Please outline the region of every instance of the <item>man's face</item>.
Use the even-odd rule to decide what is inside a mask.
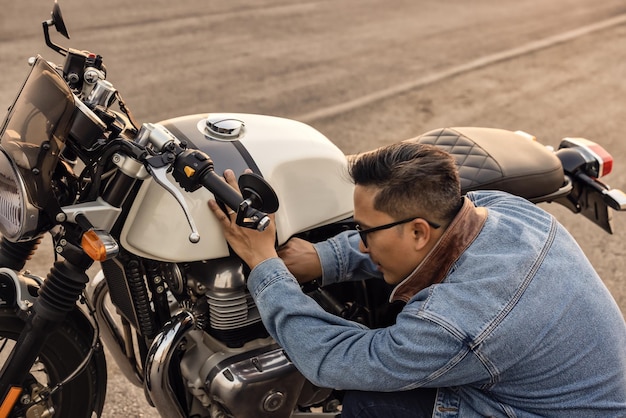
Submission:
[[[359,248],[363,253],[367,253],[383,275],[385,281],[392,285],[398,284],[410,274],[419,264],[425,255],[416,245],[415,234],[413,230],[413,222],[408,222],[393,227],[372,232],[367,235],[367,248],[362,241]],[[363,230],[398,221],[389,215],[374,208],[374,198],[378,190],[376,187],[356,185],[354,192],[354,219]]]

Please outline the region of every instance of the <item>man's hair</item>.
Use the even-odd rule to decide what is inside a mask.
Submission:
[[[360,155],[350,163],[349,173],[356,185],[376,187],[378,190],[374,200],[374,208],[398,219],[414,216],[421,216],[431,221],[448,222],[455,216],[461,205],[461,196],[459,175],[454,158],[446,152],[432,145],[406,141],[383,147]]]

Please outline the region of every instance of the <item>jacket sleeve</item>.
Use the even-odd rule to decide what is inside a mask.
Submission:
[[[265,261],[255,267],[249,276],[248,285],[268,332],[285,350],[298,369],[317,386],[344,389],[374,391],[390,391],[405,390],[421,386],[435,387],[480,378],[480,374],[474,372],[481,366],[460,338],[434,322],[420,317],[417,308],[405,309],[398,317],[396,324],[388,328],[371,329],[325,312],[317,303],[302,292],[299,285],[279,258],[273,258]],[[459,376],[453,371],[474,370],[471,376]]]
[[[363,253],[359,249],[360,237],[356,231],[346,231],[334,237],[322,242],[314,244],[322,266],[322,285],[326,285],[337,282],[363,280],[373,278],[382,278],[382,275],[377,271],[376,267],[371,261],[368,255]]]

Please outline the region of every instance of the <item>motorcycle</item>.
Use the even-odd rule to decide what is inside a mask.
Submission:
[[[57,45],[50,37],[50,27],[70,39],[57,2],[50,18],[42,23],[46,45],[66,58],[61,66],[37,56],[30,61],[31,70],[0,128],[0,363],[0,417],[85,417],[102,414],[107,380],[103,342],[127,379],[144,390],[149,403],[165,417],[338,417],[342,391],[314,386],[297,370],[281,347],[268,335],[245,284],[249,269],[229,248],[206,202],[212,197],[237,211],[237,224],[263,231],[275,212],[278,246],[295,236],[316,242],[352,228],[352,185],[344,175],[349,158],[315,128],[293,120],[253,114],[213,113],[181,116],[156,123],[137,123],[118,90],[106,80],[107,70],[100,55]],[[465,127],[434,130],[409,140],[433,144],[450,152],[458,163],[463,192],[488,188],[506,191],[536,202],[555,202],[589,219],[610,234],[612,211],[626,211],[626,194],[599,181],[612,170],[613,158],[602,147],[584,138],[564,138],[556,151],[544,146],[529,134],[489,128]],[[371,280],[320,287],[315,280],[302,288],[327,311],[374,328],[390,325],[402,306],[388,303],[389,287],[381,282]],[[57,258],[45,279],[22,270],[46,233],[50,233]],[[231,188],[218,175],[229,167],[238,175],[240,193]],[[100,268],[92,278],[87,273],[96,261]]]

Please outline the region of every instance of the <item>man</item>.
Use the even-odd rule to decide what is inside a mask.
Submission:
[[[227,241],[252,270],[247,283],[269,332],[283,347],[299,370],[316,385],[347,390],[341,417],[481,417],[626,417],[626,326],[617,305],[572,237],[552,216],[527,201],[501,192],[475,192],[461,198],[456,165],[448,154],[432,146],[408,142],[388,146],[360,156],[351,164],[350,173],[355,183],[354,214],[358,232],[347,232],[315,245],[292,238],[278,255],[274,248],[274,228],[261,233],[240,228],[212,201],[208,203],[222,224]],[[327,313],[301,291],[294,275],[302,282],[321,276],[323,283],[377,276],[395,286],[390,299],[406,302],[393,327],[371,330]],[[227,171],[224,179],[234,186],[234,173]]]

